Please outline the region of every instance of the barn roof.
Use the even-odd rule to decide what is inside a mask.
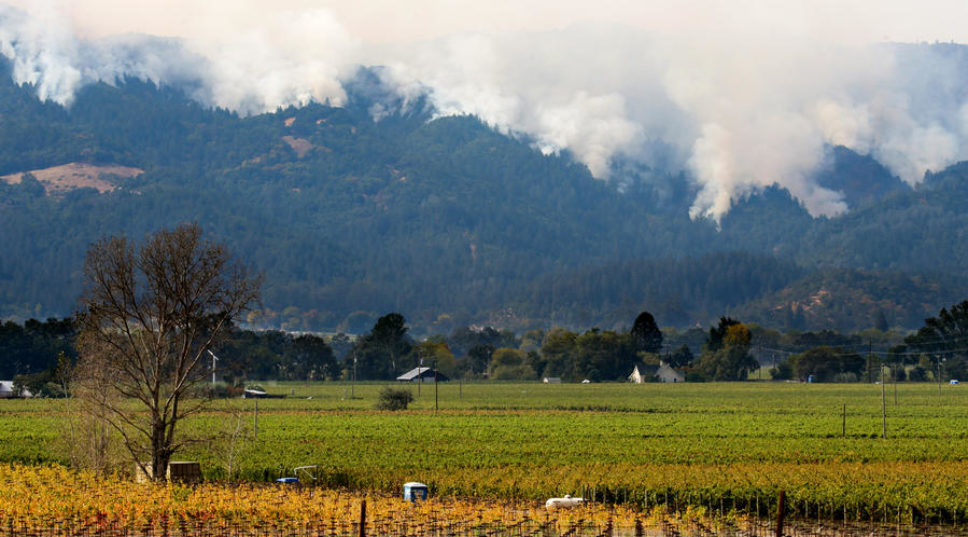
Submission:
[[[435,375],[433,370],[428,367],[417,367],[397,377],[396,380],[401,381],[413,381],[417,380],[418,376],[424,379],[433,379]],[[437,377],[439,381],[446,381],[450,379],[438,372]]]

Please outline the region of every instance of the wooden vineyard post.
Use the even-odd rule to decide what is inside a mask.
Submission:
[[[881,377],[882,399],[882,438],[887,440],[886,414],[886,395],[884,383],[884,374],[883,367],[881,367]]]
[[[785,500],[785,491],[781,490],[779,494],[778,507],[776,529],[776,537],[782,537],[783,533],[784,506]]]
[[[359,532],[358,537],[366,537],[366,501],[364,498],[361,503],[360,514]]]
[[[842,419],[843,417],[842,426],[842,437],[845,438],[846,436],[846,405],[844,402],[843,406],[843,410]]]

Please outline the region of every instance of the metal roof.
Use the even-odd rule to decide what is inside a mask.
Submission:
[[[397,377],[396,380],[403,381],[410,381],[415,379],[419,376],[425,376],[426,371],[432,373],[432,369],[428,367],[417,367]]]

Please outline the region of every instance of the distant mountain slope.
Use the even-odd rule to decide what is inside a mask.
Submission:
[[[668,252],[674,225],[638,212],[635,203],[566,158],[541,156],[524,143],[495,133],[472,117],[431,120],[425,113],[395,114],[374,123],[365,100],[340,109],[317,105],[249,118],[203,109],[171,93],[132,82],[120,88],[93,86],[82,91],[71,110],[14,108],[6,133],[20,129],[21,152],[0,153],[0,168],[13,173],[79,161],[107,165],[139,166],[145,172],[108,193],[80,188],[57,198],[45,197],[32,181],[0,185],[5,255],[0,265],[4,314],[67,313],[79,289],[79,270],[87,244],[108,232],[136,235],[184,220],[196,220],[246,260],[267,272],[266,303],[273,309],[318,310],[306,323],[333,326],[354,310],[378,312],[394,309],[435,316],[444,311],[499,308],[512,284],[552,270],[647,254],[659,243]],[[24,281],[34,278],[61,283],[46,289]],[[36,135],[24,125],[46,122],[50,127]],[[597,229],[613,237],[605,241]]]
[[[770,256],[736,252],[726,252],[678,259],[635,260],[582,269],[564,274],[549,274],[538,279],[521,294],[521,311],[540,318],[554,317],[570,324],[599,325],[604,328],[627,327],[640,311],[647,308],[662,324],[682,326],[714,319],[745,303],[784,288],[794,282],[804,274],[804,270],[791,262],[785,262]]]
[[[292,328],[347,329],[390,310],[403,312],[420,330],[439,330],[476,321],[520,327],[550,324],[620,326],[642,309],[654,309],[662,324],[703,324],[728,311],[767,321],[778,307],[807,300],[817,289],[796,283],[802,278],[838,278],[827,268],[869,269],[871,299],[903,310],[916,301],[932,311],[968,294],[958,278],[968,254],[963,167],[939,173],[916,191],[898,184],[871,160],[834,148],[836,160],[824,179],[831,188],[841,188],[856,209],[839,218],[814,220],[785,190],[770,187],[734,204],[719,228],[709,221],[690,221],[686,211],[696,190],[687,177],[649,171],[648,184],[633,170],[620,170],[612,183],[597,180],[567,155],[541,155],[525,140],[497,133],[474,117],[436,117],[420,100],[405,105],[365,69],[348,87],[349,103],[343,108],[315,105],[244,118],[225,111],[204,109],[175,91],[136,81],[85,87],[69,110],[39,101],[0,75],[0,176],[78,163],[93,167],[116,166],[144,171],[110,183],[117,188],[61,188],[54,197],[30,175],[15,184],[0,180],[0,317],[69,314],[79,292],[86,246],[103,235],[123,233],[136,238],[161,227],[193,219],[245,261],[266,273],[264,323]],[[836,322],[843,330],[864,326],[867,318],[817,315],[816,322]],[[895,269],[914,274],[877,292],[878,282],[893,281]],[[910,327],[913,317],[898,314],[899,324]],[[375,120],[372,112],[377,106],[386,113]]]
[[[796,257],[799,261],[825,267],[849,267],[900,270],[912,272],[963,274],[968,258],[968,165],[960,164],[928,177],[919,188],[890,195],[876,204],[867,206],[835,219],[818,221],[807,236],[806,247]]]
[[[908,192],[912,189],[870,156],[862,156],[846,148],[838,146],[830,149],[825,166],[816,173],[818,185],[843,193],[849,208],[853,210],[876,203],[895,193]]]
[[[768,326],[787,329],[816,330],[826,327],[850,327],[857,329],[873,327],[877,316],[882,313],[892,327],[916,327],[921,325],[925,318],[936,315],[939,309],[938,304],[952,304],[956,296],[963,296],[968,282],[964,276],[929,276],[896,272],[849,269],[838,269],[811,273],[777,290],[763,294],[735,309],[735,313],[739,318],[746,319]]]

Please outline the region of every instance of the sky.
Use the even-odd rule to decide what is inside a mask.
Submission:
[[[79,35],[90,38],[129,32],[197,38],[213,35],[223,39],[239,29],[261,24],[267,13],[294,12],[322,9],[329,11],[350,35],[366,43],[382,43],[431,39],[465,32],[497,32],[558,29],[589,21],[623,24],[648,31],[675,34],[712,33],[762,33],[848,42],[896,41],[901,42],[938,41],[968,42],[968,2],[947,0],[601,0],[593,2],[570,0],[539,1],[501,0],[405,0],[189,0],[8,0],[8,4],[36,14],[57,10],[68,13]]]
[[[841,193],[818,186],[813,176],[829,163],[829,147],[839,144],[874,157],[912,186],[929,173],[968,157],[968,53],[952,53],[943,47],[901,47],[884,43],[968,43],[968,2],[943,0],[669,0],[523,1],[357,0],[5,0],[16,10],[0,9],[0,52],[13,59],[15,80],[36,86],[39,97],[69,106],[78,87],[97,81],[115,83],[126,75],[189,89],[199,102],[252,114],[315,101],[339,105],[345,98],[343,84],[360,65],[384,66],[384,82],[406,97],[428,94],[440,115],[474,114],[496,129],[512,135],[523,134],[544,154],[568,150],[599,179],[623,181],[622,162],[687,171],[699,189],[690,215],[719,221],[737,199],[775,183],[787,188],[814,215],[836,215],[848,210]],[[373,109],[375,121],[388,111]]]

